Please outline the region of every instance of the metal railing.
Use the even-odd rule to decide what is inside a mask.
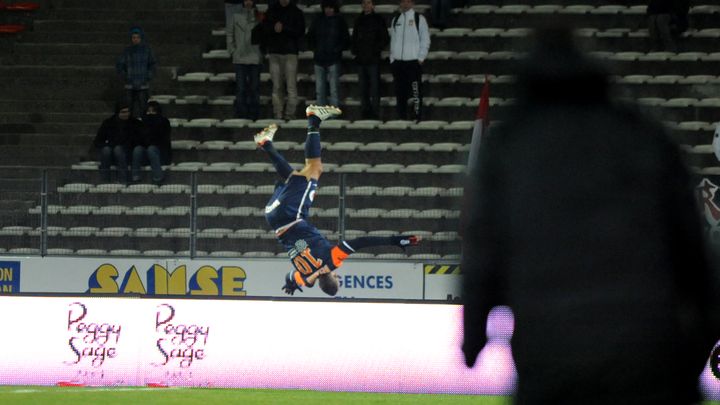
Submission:
[[[286,253],[264,220],[264,206],[272,193],[276,176],[270,173],[254,173],[172,172],[164,185],[103,183],[97,181],[97,172],[46,169],[22,182],[24,192],[6,192],[0,200],[5,210],[0,212],[0,254],[33,255],[133,255],[194,257],[201,256],[250,256],[267,257]],[[427,241],[414,253],[423,254],[429,259],[453,257],[460,253],[457,235],[461,190],[450,182],[447,187],[432,187],[419,179],[395,179],[388,175],[369,176],[363,173],[325,173],[322,178],[309,220],[331,240],[343,240],[366,235],[385,235],[410,231],[420,233]],[[376,248],[370,254],[393,258],[399,250]]]

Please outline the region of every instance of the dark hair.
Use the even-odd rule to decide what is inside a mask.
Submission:
[[[338,0],[321,0],[321,9],[329,8],[333,8],[335,12],[335,13],[339,13],[339,4]]]
[[[146,110],[152,107],[158,115],[162,115],[162,107],[160,103],[154,100],[152,100],[147,103],[147,105]]]
[[[577,45],[570,27],[561,25],[557,26],[541,27],[535,31],[533,43],[527,57],[517,65],[516,75],[518,79],[517,86],[524,96],[533,100],[566,99],[603,100],[607,97],[608,75],[606,70],[602,63],[585,55]]]
[[[116,114],[120,112],[121,110],[126,109],[130,109],[130,105],[131,106],[129,102],[123,98],[124,99],[118,100],[115,104],[115,112]]]
[[[322,274],[318,279],[319,281],[319,287],[322,291],[331,296],[335,296],[339,289],[339,284],[334,274],[332,273]]]

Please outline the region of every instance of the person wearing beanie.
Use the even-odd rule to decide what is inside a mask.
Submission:
[[[339,5],[337,0],[321,0],[321,12],[312,23],[307,34],[307,47],[314,52],[314,67],[316,90],[316,103],[320,105],[330,105],[339,106],[340,99],[339,88],[340,69],[342,58],[342,52],[349,47],[350,39],[347,25],[344,18],[339,12]]]
[[[116,65],[117,72],[123,81],[127,99],[131,106],[131,112],[133,116],[141,116],[145,111],[149,94],[149,84],[155,75],[156,65],[156,60],[150,47],[145,43],[144,32],[140,27],[133,27],[130,31],[130,38],[131,44],[126,48],[118,59]]]

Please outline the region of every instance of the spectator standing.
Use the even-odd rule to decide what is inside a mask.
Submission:
[[[131,114],[136,117],[142,115],[146,108],[149,95],[149,82],[153,79],[156,68],[156,61],[151,49],[145,42],[145,38],[143,30],[138,27],[132,27],[130,33],[131,45],[125,48],[116,65],[116,70],[125,82],[126,96],[131,108]]]
[[[345,20],[340,14],[338,0],[321,0],[321,12],[315,19],[308,30],[307,37],[308,48],[314,52],[314,68],[316,88],[316,103],[322,106],[327,105],[340,106],[339,83],[342,56],[342,52],[349,47],[350,37]],[[328,95],[328,83],[329,85],[329,98]]]
[[[150,165],[152,174],[152,182],[159,185],[165,178],[162,166],[171,164],[172,160],[171,137],[171,126],[169,120],[163,116],[161,105],[156,101],[150,101],[145,115],[142,120],[142,125],[138,134],[131,142],[132,150],[132,160],[131,173],[133,182],[137,182],[141,180],[141,167],[148,164]]]
[[[264,15],[258,11],[254,0],[244,0],[242,9],[233,14],[232,22],[227,33],[227,48],[231,56],[235,68],[236,80],[236,95],[235,108],[237,117],[257,120],[259,116],[259,97],[260,75],[262,56],[259,45],[252,43],[253,29],[262,22]]]
[[[110,117],[103,121],[99,129],[93,142],[94,146],[97,150],[100,162],[100,174],[103,181],[108,182],[111,180],[110,166],[114,164],[116,166],[118,182],[129,182],[128,173],[128,156],[131,142],[138,136],[142,122],[131,116],[129,103],[123,101],[116,105],[115,113]]]
[[[380,110],[379,82],[380,76],[379,68],[381,59],[381,53],[387,46],[389,42],[389,36],[385,20],[378,14],[374,10],[373,0],[361,0],[362,12],[355,20],[352,34],[351,49],[355,57],[355,61],[358,66],[359,86],[360,84],[362,117],[366,119],[374,119],[378,118]]]
[[[400,12],[395,14],[391,20],[390,31],[390,61],[395,85],[398,119],[408,120],[407,107],[407,101],[411,96],[413,101],[413,110],[416,120],[420,121],[422,117],[422,65],[427,56],[431,42],[428,25],[425,17],[414,11],[414,0],[399,0]]]
[[[432,24],[435,28],[442,29],[447,28],[448,24],[448,18],[450,15],[453,4],[453,0],[432,0],[431,5],[431,16]]]
[[[264,42],[268,56],[271,79],[273,83],[272,98],[274,117],[278,119],[294,119],[298,103],[297,84],[297,71],[300,42],[305,32],[305,25],[303,12],[290,0],[278,0],[278,2],[270,6],[263,24]]]
[[[238,12],[242,10],[244,6],[243,5],[244,0],[225,0],[225,25],[226,35],[233,23],[233,15]]]
[[[659,124],[641,116],[635,109],[616,105],[609,100],[608,75],[578,51],[567,29],[543,32],[523,69],[518,72],[518,109],[508,116],[505,126],[483,138],[476,167],[471,172],[468,193],[472,211],[464,212],[463,252],[464,350],[468,366],[472,366],[486,341],[486,318],[493,305],[510,305],[516,319],[512,346],[518,374],[517,404],[690,404],[699,401],[698,379],[720,331],[718,274],[710,263],[689,173],[678,148]]]
[[[688,28],[689,0],[650,0],[647,7],[647,15],[648,27],[652,50],[677,52],[677,40],[682,32]]]

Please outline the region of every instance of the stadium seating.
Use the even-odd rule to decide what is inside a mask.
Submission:
[[[261,73],[262,121],[234,118],[234,74],[225,45],[222,6],[195,0],[121,3],[66,0],[51,10],[39,10],[33,30],[14,40],[14,52],[2,56],[0,79],[7,83],[0,98],[0,133],[7,162],[28,185],[0,197],[0,215],[7,219],[0,230],[3,249],[12,254],[38,254],[41,211],[37,172],[23,172],[24,168],[52,168],[48,204],[48,254],[176,256],[189,254],[191,197],[196,197],[198,256],[231,257],[276,257],[283,252],[264,222],[262,209],[278,178],[270,164],[252,141],[251,135],[271,122],[269,73]],[[571,19],[579,28],[580,42],[612,68],[614,90],[622,100],[637,100],[641,108],[665,121],[672,136],[683,145],[690,163],[701,173],[716,173],[718,164],[710,147],[712,133],[720,117],[718,36],[720,7],[709,3],[693,3],[690,28],[681,38],[679,52],[651,52],[647,47],[648,33],[644,26],[645,2],[506,2],[471,0],[467,7],[452,9],[449,29],[432,29],[432,49],[424,66],[425,122],[396,121],[391,75],[385,65],[382,70],[383,95],[379,120],[362,120],[358,79],[349,51],[345,53],[341,88],[344,116],[322,124],[325,170],[311,216],[321,229],[337,230],[338,198],[345,196],[347,228],[345,238],[412,231],[426,238],[426,243],[412,251],[411,260],[458,260],[457,232],[462,181],[480,90],[487,74],[491,84],[491,117],[494,123],[502,121],[514,102],[512,67],[523,54],[522,43],[529,34],[528,27],[549,19]],[[109,115],[116,90],[107,86],[114,77],[114,59],[127,42],[125,20],[135,20],[138,15],[161,64],[150,91],[172,121],[174,158],[165,185],[107,183],[99,181],[97,157],[86,152],[100,121]],[[275,145],[291,162],[302,162],[305,121],[299,114],[295,120],[281,121]],[[302,105],[315,99],[312,52],[302,51],[298,77]],[[390,260],[409,257],[391,249],[378,249],[357,256]],[[397,8],[395,1],[378,0],[375,10],[387,19]],[[344,4],[342,9],[348,22],[359,12],[358,4]],[[315,4],[302,6],[309,21],[321,8]],[[35,83],[49,77],[60,79],[45,87]],[[339,188],[340,174],[347,176],[345,193]],[[417,0],[418,8],[428,10],[429,1]],[[75,24],[93,35],[77,35]]]

